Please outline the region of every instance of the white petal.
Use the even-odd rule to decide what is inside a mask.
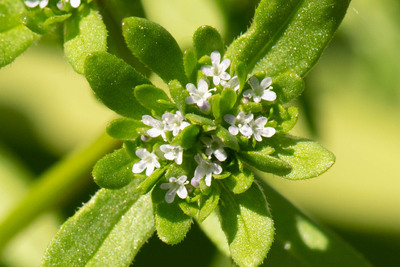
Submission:
[[[259,117],[254,121],[255,123],[258,127],[262,127],[267,123],[268,119],[265,117],[261,116]]]
[[[236,117],[230,114],[228,114],[224,116],[224,120],[228,123],[232,125],[235,123],[236,119]]]
[[[248,98],[252,97],[252,95],[253,91],[250,89],[245,91],[244,90],[243,95],[244,97],[248,97]]]
[[[147,133],[149,136],[154,138],[155,137],[162,135],[163,131],[160,130],[155,128],[150,128],[152,129],[147,130]]]
[[[219,77],[223,80],[228,80],[232,77],[227,73],[225,72],[219,75]]]
[[[182,185],[182,184],[186,184],[187,183],[186,179],[187,181],[187,176],[185,175],[181,175],[183,176],[180,176],[177,180],[178,183]]]
[[[152,164],[148,164],[147,167],[146,171],[146,175],[149,176],[153,173],[155,166]]]
[[[183,154],[181,151],[179,152],[178,153],[175,160],[176,164],[181,165],[183,161]]]
[[[213,51],[215,52],[212,52],[210,57],[211,59],[212,65],[218,65],[220,64],[220,60],[221,56],[219,52],[217,51]]]
[[[25,3],[25,5],[29,7],[29,8],[33,8],[39,5],[39,0],[26,0]]]
[[[80,0],[70,0],[70,5],[74,8],[80,7],[79,6],[81,2]]]
[[[271,77],[267,77],[263,79],[260,84],[261,88],[265,89],[271,85],[272,83],[272,79]]]
[[[214,175],[215,174],[220,174],[222,171],[222,167],[219,165],[215,163],[213,163],[212,167]]]
[[[172,203],[174,200],[176,194],[176,190],[171,189],[171,190],[168,191],[165,196],[165,201],[168,203]]]
[[[273,128],[271,127],[267,127],[263,129],[261,133],[262,136],[267,137],[272,137],[276,132],[277,131]]]
[[[191,185],[197,188],[199,187],[199,179],[195,179],[194,176],[191,181]]]
[[[219,76],[213,76],[213,81],[214,85],[218,85],[219,84],[221,79],[220,78]]]
[[[186,83],[186,88],[190,93],[195,94],[197,93],[197,89],[194,84],[190,83],[188,83],[187,85]]]
[[[146,149],[142,149],[141,148],[137,149],[135,153],[138,157],[142,159],[143,158],[149,154],[149,153]]]
[[[209,86],[207,82],[203,79],[200,79],[198,82],[198,90],[205,91],[207,91]]]
[[[263,140],[262,139],[259,133],[255,132],[254,133],[254,138],[257,139],[255,140],[259,142]]]
[[[185,186],[180,186],[176,192],[178,196],[182,199],[185,199],[186,198],[188,194],[187,190]]]
[[[253,95],[253,100],[255,103],[259,103],[261,100],[261,96],[259,96]]]
[[[49,1],[47,0],[44,0],[40,1],[40,5],[39,3],[40,8],[43,8],[47,6]]]
[[[240,128],[240,131],[242,135],[248,138],[250,138],[253,133],[252,129],[247,125],[244,125],[244,126]]]
[[[172,186],[172,184],[170,183],[162,183],[160,186],[161,189],[170,189]]]
[[[205,179],[205,182],[207,186],[211,186],[211,182],[212,174],[211,173],[207,173],[207,175]]]
[[[203,66],[201,69],[201,71],[205,74],[203,75],[209,76],[213,76],[213,68],[210,66]]]
[[[259,82],[257,78],[258,77],[253,76],[249,79],[249,83],[252,88],[255,89],[259,88],[260,84],[259,86]]]
[[[237,135],[239,131],[239,128],[235,126],[230,126],[228,129],[229,133],[233,135]]]
[[[142,160],[138,162],[133,165],[132,172],[135,173],[139,173],[144,172],[142,171],[146,168],[147,164]]]
[[[186,98],[185,103],[188,104],[193,104],[197,102],[193,96],[189,96],[187,97]]]
[[[229,59],[224,59],[221,63],[220,65],[221,71],[225,71],[229,66],[231,62],[230,61]],[[229,77],[228,79],[230,79]]]
[[[216,150],[215,149],[214,154],[219,161],[225,161],[227,157],[227,155],[225,151],[223,150],[225,149],[220,148]]]
[[[262,100],[263,99],[267,101],[274,101],[276,98],[276,93],[273,91],[268,90],[264,91],[264,92],[262,96]]]

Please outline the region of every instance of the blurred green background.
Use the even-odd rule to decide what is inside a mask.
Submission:
[[[317,65],[306,78],[307,86],[303,100],[308,103],[307,108],[300,111],[300,122],[292,134],[317,139],[337,156],[337,161],[333,168],[320,177],[305,181],[287,181],[275,176],[263,175],[271,184],[308,214],[330,226],[366,256],[375,266],[400,266],[400,176],[399,172],[400,148],[400,16],[400,2],[395,0],[353,0],[346,16],[337,34]],[[32,47],[12,64],[0,70],[0,221],[23,195],[37,176],[59,159],[75,149],[89,142],[103,132],[106,125],[115,115],[95,100],[88,84],[83,77],[75,73],[63,57],[62,50],[51,38],[44,38]],[[226,34],[226,25],[214,0],[145,0],[144,5],[148,18],[159,23],[169,30],[178,41],[183,49],[190,46],[192,34],[199,25],[209,24]],[[11,242],[3,254],[1,264],[5,266],[38,266],[43,251],[61,223],[95,192],[96,187],[91,185],[75,198],[58,209],[40,216]],[[195,226],[186,241],[177,247],[169,248],[159,243],[153,238],[137,259],[137,266],[146,266],[145,256],[150,254],[150,248],[158,248],[170,254],[183,249],[190,251],[200,244],[193,241],[196,236],[201,239],[202,244],[209,244]],[[217,255],[213,266],[221,266],[226,260]],[[213,256],[213,247],[202,252]]]

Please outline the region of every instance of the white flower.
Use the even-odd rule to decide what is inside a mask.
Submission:
[[[220,174],[222,171],[222,167],[216,163],[203,159],[198,153],[195,157],[195,159],[198,164],[196,168],[194,173],[194,177],[192,178],[191,183],[194,187],[198,187],[200,183],[200,181],[205,175],[205,182],[207,186],[211,186],[211,182],[212,174]]]
[[[170,177],[169,179],[169,183],[163,183],[160,185],[161,189],[169,189],[165,196],[165,201],[168,203],[172,203],[174,200],[176,193],[181,199],[185,199],[187,197],[188,193],[187,189],[186,189],[185,185],[189,183],[187,180],[187,176],[183,175],[177,179],[174,177]]]
[[[221,54],[217,51],[213,51],[215,52],[212,52],[210,57],[211,57],[212,66],[202,66],[201,71],[208,77],[213,77],[213,81],[214,85],[216,85],[220,84],[221,80],[225,80],[226,81],[230,79],[231,78],[229,74],[225,71],[229,66],[230,65],[230,61],[229,59],[225,59],[221,62],[220,63],[221,58]]]
[[[78,8],[80,6],[81,2],[81,0],[65,0],[64,2],[69,4],[72,8]],[[61,10],[65,10],[65,7],[63,1],[59,1],[57,4],[57,7]]]
[[[47,6],[49,1],[50,0],[26,0],[25,3],[25,5],[29,7],[29,8],[33,8],[39,5],[40,8],[43,8]]]
[[[169,160],[175,160],[176,164],[181,165],[182,163],[183,153],[183,149],[181,146],[177,145],[171,145],[165,144],[160,146],[160,150],[164,153],[164,157]]]
[[[228,128],[228,130],[232,135],[236,135],[240,132],[244,137],[250,138],[253,132],[249,124],[253,119],[253,115],[250,111],[250,113],[246,115],[243,111],[240,111],[238,115],[236,117],[230,114],[228,114],[224,116],[224,120],[230,124],[232,125]]]
[[[185,118],[183,116],[180,111],[177,111],[176,114],[168,113],[170,112],[162,114],[162,118],[164,125],[164,129],[168,131],[172,131],[173,135],[174,136],[178,135],[179,131],[190,125],[188,122],[184,121]]]
[[[160,168],[160,164],[158,161],[158,157],[153,153],[148,152],[146,149],[136,149],[136,154],[141,160],[133,165],[132,172],[135,173],[140,173],[144,171],[146,168],[146,175],[149,176],[152,174],[155,168]]]
[[[163,122],[156,119],[148,115],[144,115],[143,117],[142,115],[142,122],[146,125],[154,127],[148,130],[147,129],[147,134],[151,137],[155,137],[160,136],[166,141],[167,139],[165,133],[165,127]]]
[[[206,145],[206,149],[205,152],[208,157],[211,158],[211,155],[214,154],[216,158],[220,161],[225,161],[227,157],[227,155],[223,148],[225,145],[216,135],[212,135],[211,138],[205,137],[201,138],[201,141]]]
[[[261,82],[260,84],[258,80],[255,76],[252,76],[249,80],[250,85],[253,89],[246,90],[243,94],[243,96],[249,98],[253,98],[253,102],[259,103],[262,99],[268,101],[274,101],[276,98],[276,93],[270,90],[274,89],[270,86],[272,84],[272,80],[271,77],[264,78]]]
[[[236,91],[240,88],[240,84],[237,76],[232,77],[229,81],[225,81],[223,80],[221,81],[221,85],[225,88],[230,88],[234,90],[235,91]]]
[[[211,91],[215,91],[216,89],[217,88],[208,89],[208,84],[204,79],[200,79],[198,83],[198,88],[194,87],[196,86],[191,83],[186,84],[186,88],[189,92],[190,96],[189,95],[186,99],[186,104],[195,104],[199,107],[201,111],[206,112],[210,111],[210,103],[206,100],[212,95]]]
[[[266,117],[260,116],[255,120],[250,122],[250,126],[253,132],[254,138],[258,141],[262,141],[262,137],[260,136],[269,137],[270,137],[274,135],[276,131],[274,128],[270,127],[264,127],[268,120]]]

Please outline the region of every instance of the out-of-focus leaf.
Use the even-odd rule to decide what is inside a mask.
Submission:
[[[175,106],[171,101],[165,92],[161,89],[149,84],[138,85],[134,90],[134,94],[138,102],[144,107],[150,110],[153,110],[157,112],[161,115],[169,108],[174,108]]]
[[[141,121],[128,118],[120,118],[113,121],[108,125],[107,130],[107,134],[114,138],[122,140],[133,140],[140,136],[140,131],[139,129],[147,128],[148,127],[141,122]]]
[[[217,206],[220,198],[220,191],[221,191],[217,183],[214,182],[211,186],[212,190],[209,195],[202,195],[200,198],[200,207],[198,215],[198,220],[201,222],[205,220]]]
[[[86,58],[89,54],[96,52],[107,52],[107,31],[105,26],[99,13],[93,9],[89,9],[84,12],[75,13],[70,19],[68,19],[65,24],[65,33],[64,52],[69,62],[78,73],[83,74],[84,72],[84,66]]]
[[[123,27],[123,33],[127,44],[129,48],[136,57],[147,66],[156,73],[167,83],[172,80],[177,80],[181,82],[181,84],[186,84],[187,80],[184,69],[183,62],[183,55],[177,43],[167,30],[155,23],[143,18],[134,17],[124,18]]]
[[[110,54],[103,52],[99,52],[88,55],[85,65],[85,75],[92,89],[100,100],[109,108],[123,116],[130,117],[136,119],[141,120],[143,115],[148,114],[148,111],[140,105],[134,96],[133,89],[136,86],[142,84],[150,84],[150,82],[124,61]]]
[[[204,55],[210,56],[212,52],[217,51],[222,55],[224,54],[224,46],[220,35],[216,29],[210,26],[200,26],[195,32],[193,36],[193,45],[195,49],[197,58],[199,59]]]

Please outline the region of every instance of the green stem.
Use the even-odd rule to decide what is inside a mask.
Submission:
[[[35,218],[40,214],[52,207],[62,199],[71,194],[76,189],[76,185],[82,183],[82,177],[86,177],[93,166],[102,156],[116,147],[120,142],[110,138],[107,134],[103,134],[88,146],[74,152],[45,172],[39,178],[31,187],[29,191],[21,201],[15,205],[14,209],[10,212],[0,224],[0,252],[3,250],[7,242],[16,234],[31,222]]]

